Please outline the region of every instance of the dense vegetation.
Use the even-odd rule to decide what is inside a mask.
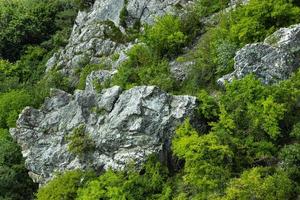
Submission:
[[[197,114],[206,125],[200,132],[188,118],[178,129],[172,143],[172,148],[176,165],[175,169],[160,163],[155,155],[149,158],[147,163],[138,171],[134,165],[123,171],[108,170],[99,175],[92,172],[72,171],[59,175],[36,193],[36,198],[40,200],[83,199],[175,199],[179,200],[190,199],[242,200],[255,199],[262,200],[266,199],[275,200],[298,199],[300,192],[300,111],[299,107],[300,85],[300,72],[295,73],[290,79],[271,86],[261,84],[253,75],[235,81],[224,88],[218,88],[215,84],[217,78],[231,71],[233,66],[233,57],[237,49],[248,43],[261,41],[267,36],[279,28],[300,22],[300,6],[298,0],[251,0],[246,6],[240,6],[228,13],[221,13],[214,18],[217,25],[207,26],[200,20],[226,7],[229,1],[209,0],[197,0],[195,6],[189,9],[186,15],[179,17],[168,15],[157,19],[155,25],[145,27],[144,32],[137,34],[136,30],[126,30],[133,33],[130,37],[138,37],[143,43],[134,46],[128,53],[129,59],[122,65],[112,81],[101,88],[111,85],[119,85],[127,89],[137,85],[157,85],[166,91],[178,94],[188,94],[197,96],[200,103]],[[0,180],[0,199],[31,199],[37,187],[28,177],[19,148],[9,135],[8,128],[14,127],[18,114],[27,105],[38,107],[47,95],[51,86],[72,92],[74,88],[70,87],[69,80],[57,71],[52,71],[45,75],[45,63],[54,51],[66,44],[76,14],[79,9],[85,9],[93,4],[93,0],[0,0]],[[172,78],[169,68],[169,61],[177,57],[177,61],[197,60],[185,83],[178,83]],[[88,139],[82,138],[84,126],[76,128],[70,138],[69,150],[77,155],[93,146]],[[92,70],[105,68],[101,65],[88,65],[80,71],[78,88],[83,89],[86,77]],[[185,46],[190,46],[201,33],[201,38],[192,52],[183,55]]]
[[[0,106],[0,199],[10,200],[25,199],[30,199],[37,187],[28,176],[21,153],[20,147],[13,141],[8,132],[8,127],[14,127],[18,115],[25,106],[33,106],[38,107],[48,94],[51,87],[58,87],[63,88],[64,78],[57,72],[52,72],[44,77],[45,63],[54,51],[66,44],[75,18],[78,10],[82,8],[84,1],[72,0],[0,0]]]

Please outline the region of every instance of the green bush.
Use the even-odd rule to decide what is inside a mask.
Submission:
[[[298,143],[295,144],[287,145],[281,149],[279,156],[279,157],[282,161],[282,167],[290,174],[291,178],[295,180],[296,182],[300,177],[300,172],[299,168],[300,164],[300,144],[296,144]]]
[[[167,182],[167,171],[154,157],[149,159],[143,168],[142,173],[140,173],[134,169],[127,171],[120,171],[118,172],[110,170],[107,171],[96,179],[90,182],[83,188],[79,189],[78,194],[78,200],[110,199],[116,199],[141,200],[148,199],[146,200],[159,199],[170,199],[172,191]]]
[[[35,99],[32,99],[32,105],[37,108],[43,103],[45,98],[50,96],[50,88],[55,88],[63,90],[70,93],[75,89],[71,86],[69,78],[65,76],[60,72],[54,71],[50,71],[39,81],[35,84],[27,87],[30,94]]]
[[[171,77],[171,74],[169,68],[168,62],[162,60],[157,59],[149,47],[145,45],[135,45],[128,53],[129,59],[120,67],[117,74],[113,77],[112,84],[121,86],[122,87],[128,89],[134,86],[139,85],[156,85],[163,89],[167,91],[171,91],[174,86],[174,81]]]
[[[68,146],[68,150],[72,153],[79,156],[79,157],[83,157],[84,155],[85,154],[90,152],[94,150],[95,149],[95,145],[94,141],[93,141],[85,130],[85,125],[81,125],[79,126],[73,130],[72,134],[67,137],[67,141],[69,142]]]
[[[253,168],[243,173],[240,178],[232,180],[226,190],[226,195],[219,199],[224,200],[234,200],[238,199],[245,200],[251,199],[264,200],[283,200],[290,199],[292,194],[292,183],[286,173],[279,171],[274,173],[270,173],[272,169],[266,168]]]
[[[262,1],[258,0],[252,0],[245,6],[239,7],[236,11],[231,14],[230,28],[229,35],[230,39],[242,44],[245,44],[253,42],[263,41],[266,36],[272,33],[278,29],[278,28],[288,26],[292,24],[298,23],[300,21],[299,17],[300,13],[300,7],[296,6],[289,0],[266,0]]]
[[[231,1],[227,0],[222,0],[224,1],[216,0],[196,0],[195,6],[194,8],[194,12],[197,17],[202,18],[200,17],[205,17],[212,14],[217,12],[221,10],[222,9],[226,8],[228,4]]]
[[[28,176],[28,172],[25,168],[23,159],[21,153],[20,147],[13,141],[9,134],[8,130],[4,129],[0,129],[0,199],[11,199],[15,200],[32,199],[33,193],[37,187]]]
[[[49,39],[60,27],[57,27],[55,21],[58,14],[68,9],[77,9],[74,5],[71,0],[67,0],[61,1],[57,0],[53,1],[49,0],[42,1],[34,0],[14,0],[10,1],[0,0],[0,57],[14,61],[18,59],[27,45],[31,45],[38,44]],[[75,16],[76,16],[74,11],[73,20]]]
[[[146,27],[145,33],[143,38],[143,42],[145,42],[152,50],[159,57],[167,56],[168,57],[176,56],[182,52],[182,49],[186,43],[187,39],[187,37],[182,31],[182,25],[180,19],[174,16],[170,15],[166,15],[156,20],[158,21],[152,26]]]
[[[219,18],[220,19],[218,25],[214,27],[208,28],[205,35],[203,35],[193,55],[196,60],[196,64],[191,70],[188,80],[183,85],[181,90],[195,95],[199,90],[204,88],[215,89],[217,79],[233,70],[233,59],[237,50],[247,44],[250,43],[263,41],[266,37],[281,27],[285,27],[299,22],[300,8],[296,3],[289,0],[268,0],[264,1],[256,0],[252,0],[247,4],[242,6],[238,6],[235,10],[227,13],[222,13]],[[214,2],[214,1],[199,0],[195,9],[204,10],[197,13],[201,14],[201,12],[206,12],[213,8],[207,5]],[[212,4],[214,5],[218,8],[218,4]],[[205,5],[205,6],[201,6],[201,2]]]
[[[0,95],[0,127],[4,128],[13,127],[14,127],[19,114],[24,107],[27,106],[31,105],[32,101],[32,98],[28,92],[24,90],[13,90],[7,93],[1,94]]]
[[[73,170],[75,171],[69,171],[61,175],[59,175],[51,181],[39,189],[36,195],[37,200],[74,200],[76,197],[78,188],[83,186],[89,180],[94,177],[94,174],[90,172],[84,172],[77,170]]]
[[[188,120],[186,120],[183,125],[176,130],[176,135],[172,143],[172,149],[175,155],[185,160],[183,181],[192,188],[194,195],[201,199],[209,199],[211,195],[217,192],[222,192],[226,185],[226,183],[230,177],[233,153],[229,146],[223,145],[217,136],[212,133],[205,135],[198,134],[196,130],[192,128]]]

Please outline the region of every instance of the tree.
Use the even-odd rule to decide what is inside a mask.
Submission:
[[[210,197],[214,193],[222,191],[225,187],[226,183],[230,177],[233,153],[227,145],[223,145],[220,141],[217,136],[212,133],[205,135],[199,135],[196,130],[192,128],[188,120],[186,120],[183,125],[179,127],[176,131],[176,135],[173,140],[172,147],[174,154],[180,158],[185,160],[184,170],[184,174],[183,179],[186,184],[190,185],[194,189],[197,194],[198,198],[202,199],[206,199]]]
[[[280,171],[273,173],[271,169],[258,167],[246,171],[242,173],[241,178],[233,179],[226,190],[225,196],[219,199],[226,200],[233,200],[237,199],[242,200],[254,199],[261,200],[285,200],[290,198],[292,193],[292,183],[285,172]]]

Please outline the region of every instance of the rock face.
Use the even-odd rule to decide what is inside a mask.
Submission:
[[[53,68],[60,69],[65,75],[71,75],[74,73],[74,69],[79,68],[88,63],[93,63],[110,62],[112,66],[119,62],[119,60],[116,61],[111,58],[114,54],[124,54],[124,51],[133,43],[126,40],[126,31],[125,27],[132,27],[135,23],[145,24],[149,24],[153,23],[155,18],[164,14],[174,12],[177,5],[186,5],[191,0],[128,0],[127,3],[123,0],[96,0],[92,8],[89,12],[79,12],[68,44],[65,48],[55,54],[47,63],[47,72]]]
[[[231,82],[234,78],[240,79],[244,77],[248,74],[253,73],[265,84],[270,84],[278,82],[278,81],[287,79],[299,66],[300,52],[300,24],[292,26],[288,28],[283,28],[277,31],[265,39],[264,43],[259,43],[251,44],[247,45],[236,53],[234,69],[235,68],[233,73],[226,75],[218,80],[218,83],[223,86],[226,81]]]
[[[22,153],[25,158],[26,167],[30,170],[30,175],[34,181],[43,184],[52,178],[56,172],[60,172],[72,169],[80,169],[93,168],[97,170],[105,169],[111,167],[115,169],[120,169],[130,162],[142,163],[151,153],[160,153],[165,154],[168,149],[170,140],[177,125],[187,116],[191,114],[196,106],[196,98],[188,96],[173,96],[168,94],[153,86],[139,86],[123,92],[118,85],[98,93],[93,90],[77,91],[72,95],[59,90],[52,90],[51,95],[39,110],[28,107],[23,110],[19,117],[16,128],[10,130],[11,135],[15,138],[22,148]],[[69,147],[71,141],[68,138],[74,133],[72,132],[82,126],[84,127],[84,134],[90,141],[93,145],[93,151],[86,151],[81,154],[71,153]]]
[[[181,82],[182,82],[188,78],[188,73],[189,75],[190,70],[195,63],[195,61],[191,61],[179,62],[175,60],[169,63],[170,69],[171,74],[172,74],[176,81]]]

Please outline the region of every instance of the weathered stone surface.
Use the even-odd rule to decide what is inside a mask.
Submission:
[[[171,62],[170,63],[170,71],[173,76],[175,79],[176,80],[180,82],[184,81],[187,78],[190,71],[190,70],[195,63],[195,61],[191,61],[179,62],[175,60]]]
[[[111,79],[114,73],[110,71],[106,70],[101,70],[99,71],[94,71],[90,74],[87,76],[86,80],[86,84],[85,89],[89,91],[94,91],[95,89],[95,82],[99,83],[100,84]]]
[[[139,163],[143,162],[149,154],[163,152],[167,150],[162,147],[169,143],[176,127],[185,117],[191,114],[196,105],[196,98],[188,96],[173,96],[168,94],[153,86],[138,86],[124,92],[117,86],[111,88],[105,89],[99,94],[93,90],[76,91],[74,95],[69,94],[59,90],[53,90],[50,98],[46,99],[45,103],[39,110],[28,107],[23,110],[19,117],[16,128],[10,130],[11,134],[21,146],[26,165],[34,181],[43,184],[52,178],[55,173],[71,169],[80,169],[93,168],[97,170],[111,167],[115,169],[123,168],[126,164],[132,161]],[[67,138],[75,128],[80,126],[81,124],[85,124],[85,131],[96,145],[95,150],[91,152],[85,152],[83,156],[75,155],[68,151],[68,142]]]
[[[263,43],[248,44],[243,48],[237,52],[234,59],[235,63],[234,68],[236,69],[230,74],[228,74],[219,79],[218,83],[223,86],[226,81],[231,82],[234,78],[240,79],[251,73],[255,74],[263,83],[268,84],[277,83],[278,81],[287,79],[299,66],[300,40],[300,24],[294,25],[288,28],[283,28],[277,31],[266,39]]]
[[[300,51],[300,24],[295,24],[297,25],[293,25],[287,28],[282,28],[277,31],[265,39],[264,43],[278,48],[283,49],[292,53],[294,53],[298,54]]]

